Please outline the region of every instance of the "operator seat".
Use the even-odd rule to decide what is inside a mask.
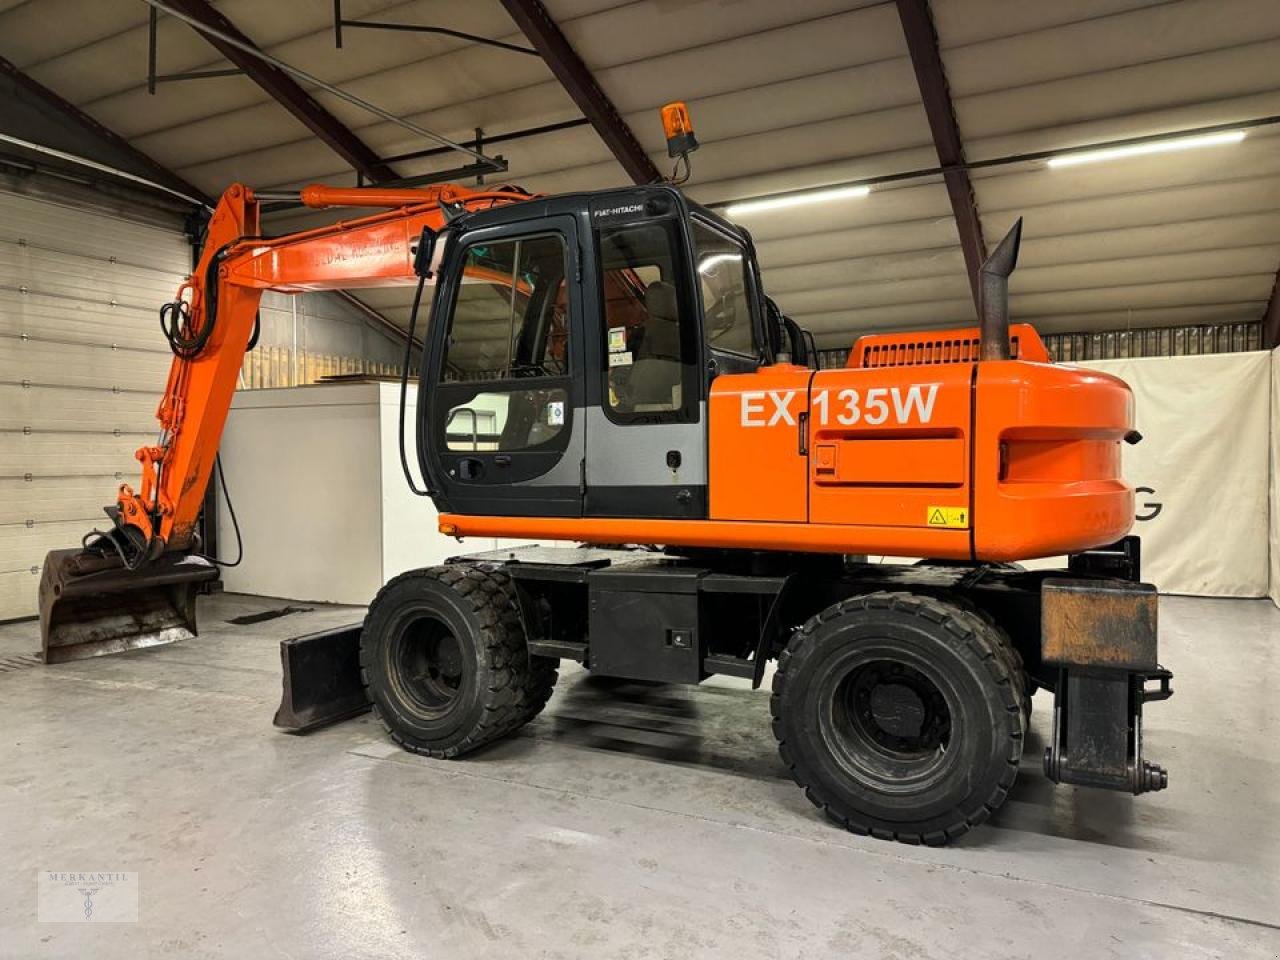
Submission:
[[[650,412],[677,409],[681,406],[681,350],[678,303],[675,286],[667,281],[654,281],[645,289],[644,302],[648,316],[637,349],[629,381],[631,401],[635,412]]]

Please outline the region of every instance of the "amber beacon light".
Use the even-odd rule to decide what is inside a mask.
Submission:
[[[697,150],[698,144],[686,104],[682,101],[676,101],[665,105],[660,109],[669,157],[676,158]]]

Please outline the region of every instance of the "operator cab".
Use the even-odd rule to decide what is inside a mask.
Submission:
[[[423,365],[418,445],[421,465],[443,511],[497,516],[707,518],[707,399],[711,382],[718,374],[750,372],[775,358],[782,336],[781,318],[764,295],[750,234],[664,184],[534,200],[461,216],[441,235],[437,283]]]

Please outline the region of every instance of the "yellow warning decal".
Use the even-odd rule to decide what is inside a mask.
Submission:
[[[969,512],[967,507],[927,506],[927,525],[931,527],[948,528],[959,528],[963,529],[969,527]]]

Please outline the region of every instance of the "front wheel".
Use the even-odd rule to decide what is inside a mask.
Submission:
[[[1023,746],[1024,694],[1009,641],[1000,629],[971,610],[930,597],[901,593],[877,593],[845,600],[810,619],[779,658],[773,685],[773,727],[784,761],[811,801],[852,832],[914,843],[943,844],[981,822],[1002,803],[1015,778]]]
[[[404,573],[386,584],[371,604],[360,639],[360,663],[367,694],[390,736],[408,750],[440,758],[455,758],[515,730],[539,713],[549,697],[557,677],[558,660],[529,655],[508,574],[471,564],[451,564]]]

